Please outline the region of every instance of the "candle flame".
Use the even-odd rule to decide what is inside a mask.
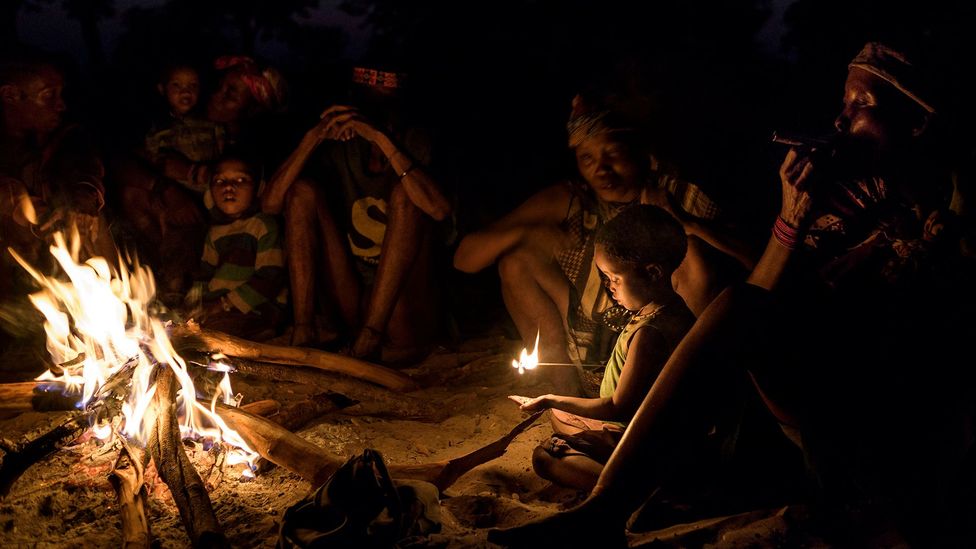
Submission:
[[[538,358],[539,334],[538,330],[533,351],[530,354],[526,348],[523,349],[518,360],[513,360],[512,364],[514,368],[517,368],[520,374],[524,374],[524,371],[534,369],[538,366],[539,362]]]

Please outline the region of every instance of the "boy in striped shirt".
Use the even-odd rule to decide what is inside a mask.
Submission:
[[[260,171],[239,157],[228,155],[221,158],[214,166],[210,187],[214,202],[211,212],[211,225],[206,238],[200,270],[193,292],[202,294],[201,325],[250,339],[266,339],[273,336],[282,319],[287,293],[281,234],[277,220],[272,216],[260,212],[256,198]]]

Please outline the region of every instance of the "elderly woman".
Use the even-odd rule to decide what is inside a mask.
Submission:
[[[829,150],[790,150],[780,170],[783,203],[765,251],[745,285],[729,288],[707,308],[673,354],[635,416],[588,500],[570,512],[489,536],[501,543],[518,544],[529,539],[592,539],[621,541],[626,518],[672,466],[689,458],[688,448],[677,447],[691,428],[687,414],[705,404],[702,397],[714,379],[748,374],[766,405],[787,434],[801,448],[827,502],[870,502],[878,531],[938,545],[961,534],[951,511],[968,507],[949,504],[966,459],[972,460],[973,375],[952,358],[972,336],[972,327],[956,320],[971,306],[971,267],[959,258],[957,242],[945,222],[948,193],[937,164],[931,161],[928,137],[936,111],[917,71],[903,54],[879,43],[868,43],[850,64],[834,144]],[[838,542],[865,545],[895,543],[898,537],[872,540],[861,537]],[[852,519],[847,526],[865,528]]]
[[[680,219],[690,237],[688,257],[672,278],[680,295],[697,314],[721,288],[708,259],[718,249],[733,255],[751,268],[751,262],[743,247],[709,229],[706,220],[716,217],[719,209],[698,188],[662,171],[656,158],[649,154],[641,132],[621,113],[591,108],[577,95],[568,125],[569,146],[575,154],[580,179],[549,186],[491,225],[464,238],[455,253],[454,266],[464,272],[475,273],[497,262],[501,279],[504,302],[524,341],[530,342],[540,333],[540,352],[546,362],[572,364],[602,359],[599,347],[613,340],[605,331],[604,318],[624,311],[614,307],[593,260],[593,239],[597,229],[625,206],[636,202],[660,205]],[[549,376],[560,394],[581,395],[581,388],[576,369],[568,367],[550,367]]]

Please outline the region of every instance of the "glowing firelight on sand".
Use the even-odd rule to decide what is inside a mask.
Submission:
[[[67,241],[62,233],[56,233],[50,250],[69,282],[42,274],[11,250],[14,257],[40,285],[41,290],[29,296],[32,303],[44,315],[48,351],[54,364],[60,366],[43,373],[37,380],[63,383],[68,394],[81,394],[78,406],[82,408],[106,396],[100,393],[117,380],[127,381],[120,410],[125,423],[117,426],[102,421],[93,427],[97,437],[107,440],[116,431],[143,447],[153,426],[145,424],[145,414],[156,389],[152,374],[156,368],[171,368],[180,384],[177,394],[181,434],[226,443],[233,448],[228,451],[226,464],[247,463],[249,467],[243,473],[248,477],[257,454],[216,414],[216,402],[221,396],[224,403],[236,405],[227,372],[230,367],[216,368],[224,371],[224,377],[208,406],[197,401],[197,394],[185,362],[173,348],[163,322],[149,314],[149,306],[155,295],[154,277],[149,269],[135,262],[128,265],[120,259],[117,272],[104,258],[95,257],[79,264],[80,241],[76,230]]]
[[[539,365],[538,355],[539,337],[539,333],[538,331],[533,351],[530,354],[526,348],[523,349],[518,360],[512,360],[512,367],[517,368],[520,374],[524,374],[524,371],[534,369]]]

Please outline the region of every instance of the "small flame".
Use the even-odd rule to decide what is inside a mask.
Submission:
[[[110,422],[104,422],[96,425],[92,427],[92,431],[95,436],[100,440],[105,441],[111,437],[112,433],[112,426]]]
[[[41,286],[42,290],[28,297],[46,319],[47,347],[53,362],[60,366],[53,371],[49,370],[36,379],[62,382],[70,394],[80,394],[80,406],[102,399],[117,380],[127,381],[121,409],[125,426],[119,431],[132,441],[144,445],[152,425],[145,424],[145,413],[157,389],[152,380],[155,368],[171,368],[180,384],[176,400],[182,416],[180,428],[182,435],[210,439],[236,447],[229,452],[229,463],[248,463],[248,469],[258,455],[215,413],[216,400],[221,393],[225,403],[236,403],[227,372],[234,369],[221,363],[215,368],[226,373],[210,408],[197,401],[195,389],[184,359],[177,354],[169,340],[165,324],[147,312],[155,294],[154,277],[149,269],[136,263],[128,264],[120,259],[117,273],[104,258],[96,257],[79,264],[80,240],[75,230],[68,243],[62,234],[56,233],[50,250],[70,282],[43,275],[11,250],[15,258]],[[112,430],[110,423],[92,427],[99,438],[107,438]],[[124,379],[131,372],[131,381]]]
[[[538,357],[539,335],[538,331],[534,348],[530,354],[525,347],[521,352],[519,359],[512,362],[513,367],[518,369],[519,373],[523,374],[525,370],[535,369],[539,363]]]
[[[25,220],[30,224],[35,225],[39,222],[36,213],[33,203],[27,192],[21,192],[17,198],[19,209]]]

